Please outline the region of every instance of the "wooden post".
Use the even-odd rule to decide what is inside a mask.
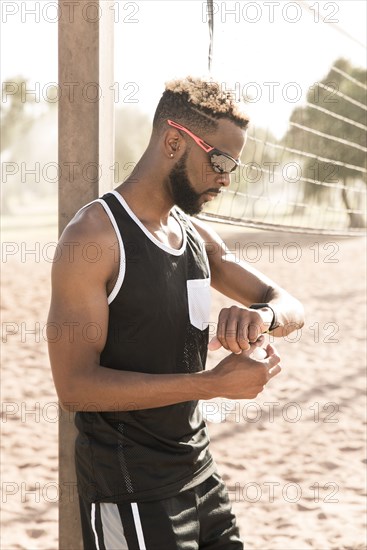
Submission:
[[[112,0],[81,0],[75,1],[59,0],[59,81],[60,91],[59,114],[59,236],[79,208],[113,187],[114,141],[113,65],[113,38],[114,26],[112,4]],[[74,444],[76,433],[73,414],[60,411],[59,432],[59,485],[60,489],[59,512],[59,550],[79,550],[83,548],[82,542],[74,462]]]

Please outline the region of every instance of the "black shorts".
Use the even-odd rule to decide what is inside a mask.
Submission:
[[[202,483],[173,497],[156,501],[134,503],[87,503],[80,497],[81,522],[85,550],[197,550],[201,549],[220,550],[243,550],[243,544],[240,538],[234,515],[232,513],[227,491],[219,475],[215,473]]]

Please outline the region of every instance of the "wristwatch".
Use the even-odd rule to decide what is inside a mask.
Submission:
[[[273,315],[273,318],[269,328],[267,332],[270,332],[280,326],[278,322],[277,323],[277,318],[276,313],[272,306],[268,303],[255,303],[251,305],[248,308],[258,310],[256,309],[268,308],[272,311]]]

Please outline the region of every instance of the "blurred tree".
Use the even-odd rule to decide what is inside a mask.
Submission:
[[[56,132],[51,140],[52,128],[57,128],[57,113],[55,107],[56,103],[46,101],[41,97],[25,92],[33,87],[20,75],[3,82],[1,97],[2,104],[1,115],[1,151],[3,159],[2,174],[2,214],[12,214],[11,200],[16,197],[19,201],[29,191],[37,195],[42,194],[50,189],[50,184],[42,178],[42,165],[48,162],[57,161],[57,139]],[[26,170],[32,170],[38,161],[40,176],[25,176]],[[53,90],[49,86],[48,97],[54,97]]]
[[[24,137],[38,118],[56,106],[58,100],[52,101],[46,101],[44,97],[39,97],[35,94],[28,91],[32,87],[27,80],[20,76],[13,77],[13,79],[3,82],[1,96],[2,107],[1,112],[1,152],[9,148],[13,148],[15,144]],[[48,86],[47,96],[57,98],[57,91],[55,86]]]
[[[282,141],[282,145],[332,160],[327,162],[312,158],[300,157],[302,176],[316,182],[306,182],[304,186],[304,200],[316,199],[321,204],[326,198],[326,194],[338,190],[322,183],[339,183],[351,189],[342,189],[340,195],[347,211],[363,207],[365,195],[357,191],[359,187],[354,187],[354,192],[352,185],[357,185],[357,179],[365,188],[366,182],[366,173],[346,166],[336,165],[333,160],[366,169],[366,154],[363,149],[366,145],[366,133],[364,127],[367,121],[366,112],[366,70],[355,67],[349,62],[343,59],[338,59],[323,80],[310,88],[307,97],[307,106],[294,109],[290,119],[290,127]],[[350,227],[365,227],[363,214],[348,212]],[[313,129],[316,133],[310,132],[299,126]]]

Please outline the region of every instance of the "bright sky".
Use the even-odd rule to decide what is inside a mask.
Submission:
[[[366,2],[362,0],[308,1],[243,1],[214,1],[215,23],[213,77],[217,77],[227,89],[232,89],[236,95],[252,95],[254,99],[249,108],[252,119],[256,125],[267,126],[279,137],[285,131],[288,118],[297,101],[302,99],[311,85],[324,77],[334,60],[342,56],[361,66],[365,66],[366,48],[360,45],[366,43]],[[209,37],[205,2],[198,0],[139,0],[131,2],[125,0],[112,3],[115,16],[115,82],[119,82],[119,98],[121,103],[131,105],[151,114],[163,90],[164,82],[176,76],[206,74]],[[39,83],[41,88],[50,82],[57,82],[57,43],[56,0],[1,1],[2,38],[1,59],[2,80],[21,75]]]

